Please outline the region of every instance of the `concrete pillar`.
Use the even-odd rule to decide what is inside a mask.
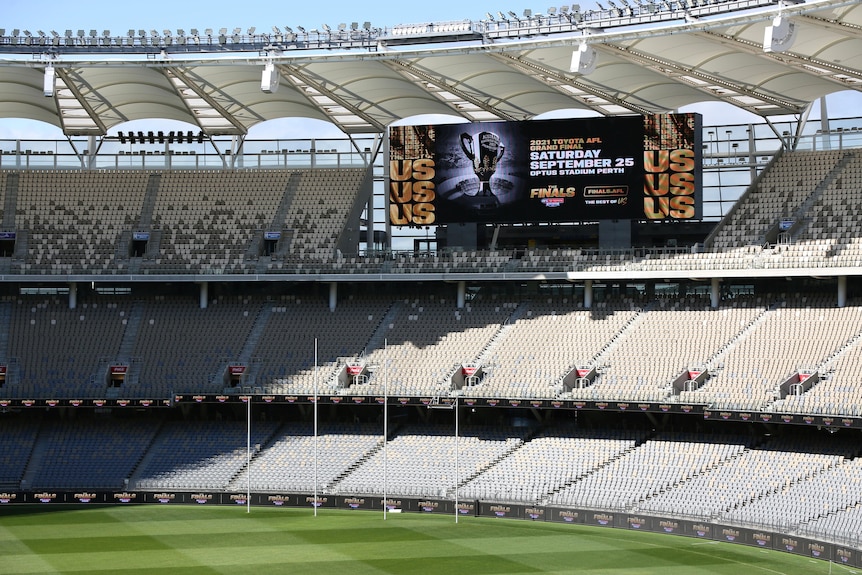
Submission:
[[[463,309],[465,305],[466,293],[466,281],[459,281],[457,284],[457,301],[456,305],[458,309]]]
[[[584,287],[584,307],[587,309],[591,309],[593,302],[593,280],[586,280]]]
[[[337,282],[331,282],[329,285],[329,307],[330,311],[335,311],[337,304],[337,300],[338,286]]]
[[[720,303],[720,283],[719,278],[712,278],[711,283],[711,307],[715,309],[719,307]]]
[[[75,310],[77,306],[77,284],[72,281],[69,285],[69,294],[68,301],[69,309]]]
[[[837,302],[837,307],[845,307],[847,298],[847,276],[839,276],[838,279]]]
[[[199,285],[199,303],[200,309],[206,309],[208,306],[208,282],[201,282]]]

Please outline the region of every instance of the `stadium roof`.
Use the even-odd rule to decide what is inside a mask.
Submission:
[[[447,28],[430,24],[409,28],[326,31],[328,41],[337,34],[348,41],[330,44],[318,30],[303,36],[264,35],[213,42],[214,49],[191,51],[184,37],[182,49],[170,34],[135,38],[58,37],[0,33],[0,51],[14,54],[0,61],[0,117],[40,120],[60,127],[66,135],[104,135],[127,120],[168,119],[187,122],[209,135],[243,135],[254,125],[273,118],[298,117],[331,121],[347,134],[383,132],[389,124],[415,115],[438,114],[458,116],[471,121],[520,120],[563,109],[580,109],[604,115],[665,113],[693,103],[721,101],[764,117],[804,113],[810,103],[829,93],[862,87],[862,5],[856,0],[814,0],[806,2],[683,0],[631,4],[562,20],[562,14],[495,18]],[[266,62],[272,62],[278,78],[278,86],[263,77]],[[775,42],[765,51],[765,29],[774,25]],[[573,64],[573,54],[584,44],[582,68]]]

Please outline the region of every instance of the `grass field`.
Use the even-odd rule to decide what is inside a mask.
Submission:
[[[95,508],[57,508],[25,506],[0,508],[0,574],[47,574],[52,573],[158,575],[225,574],[271,575],[276,574],[441,574],[485,575],[551,573],[654,575],[727,574],[731,575],[851,573],[845,568],[825,562],[762,549],[681,537],[604,528],[487,518],[462,517],[456,525],[453,517],[390,513],[385,521],[381,512],[321,510],[316,518],[310,509],[243,508],[219,507],[110,506]]]

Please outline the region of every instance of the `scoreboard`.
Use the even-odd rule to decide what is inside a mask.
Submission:
[[[390,127],[389,140],[389,217],[391,225],[412,226],[469,222],[505,223],[578,222],[611,219],[658,220],[693,220],[701,217],[702,163],[702,117],[698,114],[664,114],[647,116],[628,116],[512,122],[488,122]]]

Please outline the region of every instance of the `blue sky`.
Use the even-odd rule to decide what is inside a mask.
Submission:
[[[497,0],[475,0],[468,2],[453,0],[438,0],[419,2],[364,2],[333,0],[320,4],[312,2],[240,2],[221,0],[151,0],[129,3],[100,0],[83,0],[75,3],[64,0],[0,0],[0,26],[9,31],[13,29],[48,32],[55,30],[62,34],[67,30],[110,30],[114,35],[124,34],[130,29],[161,30],[239,28],[244,31],[253,26],[260,30],[270,30],[273,25],[311,28],[321,28],[325,23],[335,28],[339,23],[368,22],[377,27],[387,27],[402,24],[449,21],[465,19],[481,20],[487,12],[495,13],[499,10],[521,13],[528,7],[535,13],[545,12],[550,5],[562,6],[551,1],[541,5],[508,5]],[[35,138],[63,138],[56,127],[0,118],[0,139]],[[704,112],[706,125],[755,122],[755,117],[725,105],[710,104],[683,109]],[[309,121],[286,119],[263,124],[248,135],[255,138],[270,138],[286,132],[294,133],[309,128]],[[857,93],[851,97],[846,95],[829,97],[831,115],[855,115],[849,111],[862,109],[862,97]],[[315,124],[312,128],[318,137],[335,137],[341,134],[334,126]],[[582,9],[597,8],[593,0],[581,4]],[[818,117],[816,108],[812,118]]]
[[[295,27],[301,25],[308,29],[321,27],[325,23],[333,27],[342,22],[346,23],[370,21],[372,25],[382,27],[400,24],[467,19],[479,20],[488,12],[506,11],[511,10],[521,14],[526,7],[536,12],[545,11],[553,2],[539,6],[513,6],[490,0],[476,0],[469,2],[450,0],[440,0],[417,2],[363,2],[332,0],[319,4],[315,2],[240,2],[220,0],[148,0],[144,2],[122,2],[98,0],[84,0],[77,2],[57,0],[3,0],[0,19],[0,25],[8,30],[15,28],[48,31],[53,28],[62,34],[67,29],[96,29],[101,33],[104,29],[124,33],[129,29],[182,29],[229,28],[239,27],[245,30],[254,25],[259,30],[269,30],[272,25]]]

